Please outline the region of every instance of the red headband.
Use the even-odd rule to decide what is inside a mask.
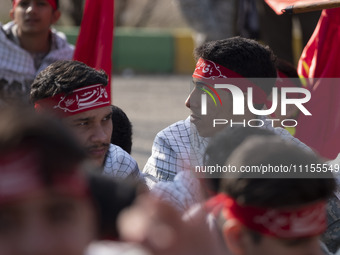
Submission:
[[[0,156],[0,204],[12,201],[24,197],[28,194],[45,188],[40,178],[38,169],[41,167],[39,161],[41,161],[38,151],[34,150],[34,146],[26,146],[13,150],[12,150]],[[81,175],[77,168],[69,170],[73,172],[66,174],[61,173],[53,179],[51,188],[55,191],[66,195],[77,196],[87,196],[87,185],[84,176]]]
[[[57,4],[56,0],[46,0],[52,7],[54,10],[57,10]],[[21,3],[21,0],[14,0],[13,3],[13,8],[14,10],[17,6],[20,1]]]
[[[41,112],[47,110],[54,111],[58,116],[65,117],[81,113],[87,111],[111,105],[110,104],[110,101],[107,93],[105,87],[101,84],[96,84],[74,90],[71,94],[66,95],[63,93],[55,95],[56,96],[46,98],[36,101],[34,107],[37,112]]]
[[[207,208],[215,208],[221,207],[223,214],[226,219],[236,219],[248,228],[266,235],[274,236],[278,238],[300,238],[314,236],[323,233],[326,229],[326,202],[322,201],[296,208],[265,208],[250,206],[241,206],[232,198],[224,194],[219,194],[208,201]]]
[[[57,10],[57,5],[56,0],[46,0],[52,7],[54,10]],[[18,4],[21,0],[14,0],[13,3],[13,9],[14,9],[16,8]]]
[[[236,86],[240,88],[245,93],[249,87],[253,88],[253,92],[254,102],[257,104],[262,104],[267,102],[267,96],[265,92],[260,88],[239,74],[227,68],[212,61],[200,58],[197,63],[192,77],[199,79],[211,85],[225,83],[231,84]]]

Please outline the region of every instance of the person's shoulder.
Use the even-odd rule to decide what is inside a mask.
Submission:
[[[158,131],[157,137],[173,137],[174,135],[178,136],[188,136],[190,131],[190,120],[186,119],[187,120],[181,120],[175,123],[174,123],[160,131],[159,133]]]
[[[135,161],[131,155],[127,153],[127,152],[117,145],[114,144],[110,144],[109,150],[109,154],[113,156],[118,159],[123,160],[124,158],[128,158],[132,160],[133,161]]]

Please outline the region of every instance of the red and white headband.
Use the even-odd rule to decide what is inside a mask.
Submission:
[[[57,5],[56,0],[46,0],[52,7],[54,10],[57,10]],[[22,1],[23,0],[14,0],[13,3],[13,9],[17,7],[18,3]]]
[[[34,192],[46,189],[45,185],[43,184],[39,169],[41,166],[41,158],[38,151],[34,149],[34,145],[24,145],[19,148],[13,149],[7,152],[2,152],[0,156],[0,204],[10,202],[24,197]],[[74,169],[70,169],[68,173],[59,173],[54,176],[50,188],[54,191],[68,196],[81,197],[87,196],[88,192],[88,186],[84,177],[80,172],[76,166]]]
[[[63,93],[55,95],[55,96],[42,99],[36,101],[34,107],[37,112],[50,111],[55,112],[57,116],[65,117],[91,110],[111,105],[110,104],[110,100],[107,92],[105,88],[102,84],[96,84],[85,87],[77,89],[67,95]]]
[[[259,232],[265,235],[269,235],[279,238],[301,238],[315,236],[321,234],[325,231],[327,226],[326,221],[326,201],[320,201],[312,204],[296,207],[298,208],[267,208],[251,206],[241,206],[232,198],[224,194],[219,194],[208,202],[207,209],[212,208],[213,209],[220,208],[223,214],[226,219],[236,219],[249,229]]]
[[[267,102],[267,94],[263,90],[247,79],[239,74],[227,68],[212,61],[200,58],[197,63],[192,77],[202,80],[205,83],[212,85],[226,83],[234,85],[240,88],[245,93],[249,87],[253,88],[254,102],[258,104],[263,104]],[[213,88],[207,86],[211,89]]]

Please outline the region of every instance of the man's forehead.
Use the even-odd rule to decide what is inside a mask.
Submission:
[[[83,112],[66,117],[65,119],[72,120],[87,119],[91,119],[100,118],[109,114],[112,113],[112,107],[110,106],[104,106],[106,107],[102,107]]]
[[[206,86],[211,86],[210,83],[207,82],[201,79],[195,78],[192,79],[192,83],[193,85]]]

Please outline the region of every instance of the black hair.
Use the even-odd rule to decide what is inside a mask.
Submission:
[[[277,208],[298,207],[323,200],[325,201],[332,196],[335,189],[335,180],[330,172],[321,173],[313,177],[305,174],[302,178],[256,178],[256,174],[239,172],[233,178],[223,178],[220,190],[236,200],[238,204],[245,206],[252,206],[268,208]],[[278,137],[271,136],[263,137],[253,136],[248,138],[237,148],[229,158],[226,163],[236,167],[237,170],[242,166],[280,166],[311,166],[311,164],[323,164],[324,162],[313,153],[302,149],[291,143],[284,141]],[[249,228],[248,231],[254,243],[259,244],[262,239],[262,234]],[[225,221],[224,217],[220,223]],[[258,177],[262,174],[257,174]]]
[[[309,176],[307,172],[297,175],[286,173],[275,173],[270,176],[273,178],[267,178],[271,175],[266,175],[266,177],[260,173],[245,173],[240,171],[231,178],[224,178],[221,185],[221,191],[226,193],[237,201],[240,205],[247,205],[276,208],[285,207],[292,207],[310,203],[315,201],[328,199],[332,194],[335,188],[335,182],[331,173],[327,172],[315,173]],[[226,163],[236,167],[236,169],[247,166],[270,166],[274,167],[287,166],[301,166],[308,167],[314,164],[322,164],[324,163],[317,155],[312,152],[304,150],[289,142],[287,142],[278,137],[259,137],[253,136],[246,139],[233,153],[229,158]]]
[[[272,51],[268,46],[264,46],[254,40],[240,37],[233,37],[226,39],[207,42],[195,49],[194,54],[196,59],[201,58],[212,61],[227,68],[236,72],[244,77],[251,78],[276,78],[275,57]]]
[[[120,147],[128,153],[131,154],[132,142],[132,125],[129,119],[123,110],[117,106],[112,105],[112,121],[113,127],[111,139],[111,143],[116,145]]]
[[[240,37],[233,37],[226,39],[206,42],[194,50],[194,55],[196,59],[203,58],[203,59],[212,61],[229,69],[237,73],[250,81],[265,92],[267,96],[271,94],[272,89],[275,85],[275,79],[277,76],[277,72],[275,66],[275,61],[276,57],[268,46],[261,45],[261,44],[254,40]],[[254,107],[259,110],[263,107],[264,103],[259,104],[255,104]]]
[[[302,87],[302,84],[299,78],[299,76],[297,70],[294,65],[287,61],[283,59],[278,58],[275,63],[277,70],[279,71],[288,77],[293,84],[297,87]]]
[[[93,172],[88,172],[87,175],[91,197],[97,212],[98,232],[99,239],[104,239],[115,240],[120,238],[119,233],[117,226],[117,220],[120,212],[131,205],[137,197],[138,187],[135,183],[129,182],[125,180],[121,180],[115,179]]]
[[[106,86],[108,82],[108,78],[106,74],[103,70],[97,70],[88,66],[82,62],[69,60],[64,60],[60,61],[57,61],[53,63],[46,68],[37,75],[31,86],[30,98],[33,103],[41,99],[51,97],[57,95],[55,94],[63,93],[67,94],[78,88],[96,84],[102,84]]]

